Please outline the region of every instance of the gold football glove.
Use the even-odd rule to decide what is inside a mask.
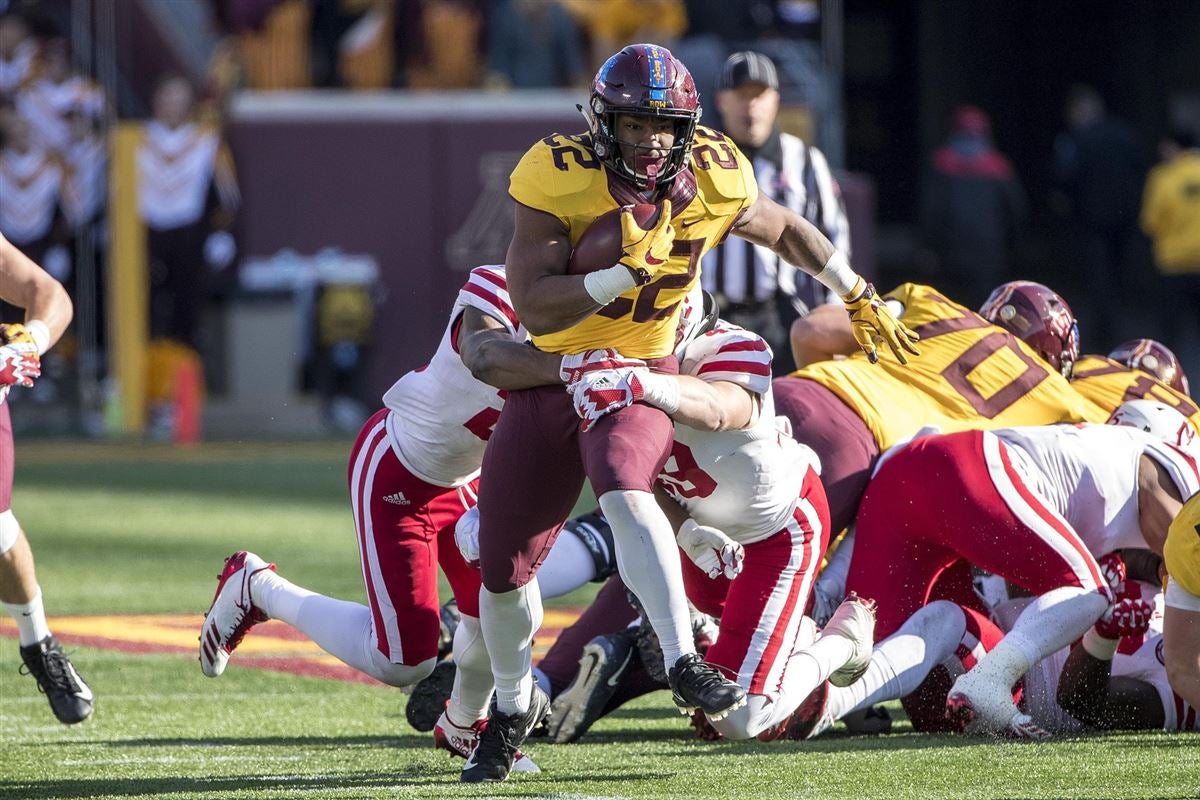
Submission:
[[[20,323],[0,324],[0,345],[8,345],[18,352],[37,354],[37,343],[25,325]]]
[[[631,270],[638,276],[639,284],[646,284],[668,260],[674,241],[675,231],[671,223],[671,202],[664,199],[657,224],[649,231],[642,229],[635,220],[630,209],[623,210],[620,216],[621,223],[623,256],[618,262]]]
[[[886,343],[902,365],[907,363],[906,351],[914,355],[921,355],[914,345],[919,340],[919,336],[894,317],[883,300],[876,295],[873,285],[860,278],[859,283],[844,302],[849,314],[854,337],[872,364],[878,361],[877,344]]]

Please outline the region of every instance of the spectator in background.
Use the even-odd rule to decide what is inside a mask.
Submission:
[[[687,28],[687,17],[683,0],[607,0],[601,3],[594,0],[563,0],[563,4],[576,16],[587,31],[592,55],[590,68],[599,68],[610,55],[630,43],[653,42],[670,49]]]
[[[488,76],[485,83],[489,88],[544,88],[586,85],[590,76],[583,63],[581,32],[574,19],[556,0],[501,0],[494,5],[489,25],[489,57]]]
[[[933,152],[922,188],[920,211],[922,234],[933,283],[972,309],[982,304],[994,287],[1015,277],[1013,269],[1015,250],[1026,221],[1026,202],[1025,195],[1009,161],[992,143],[990,119],[976,106],[963,105],[954,111],[950,135],[944,145]]]
[[[36,62],[37,46],[24,19],[15,13],[0,14],[0,99],[11,98],[33,77]]]
[[[160,81],[153,98],[154,117],[147,125],[137,153],[138,201],[140,215],[146,226],[150,279],[150,376],[148,380],[152,432],[165,436],[171,431],[179,378],[186,373],[189,380],[199,381],[198,337],[201,313],[208,297],[208,267],[224,267],[233,259],[228,231],[212,229],[214,216],[227,227],[239,200],[232,162],[216,130],[193,123],[194,97],[192,86],[181,76],[167,76]]]
[[[724,123],[723,128],[753,164],[760,191],[798,213],[819,229],[842,252],[849,256],[849,228],[839,189],[820,150],[795,136],[780,131],[776,122],[780,101],[778,77],[774,63],[763,54],[748,51],[731,54],[722,67],[715,101]],[[769,342],[774,352],[773,371],[778,376],[795,370],[789,338],[791,323],[817,305],[842,301],[816,280],[781,259],[769,249],[732,237],[705,255],[701,274],[704,288],[716,296],[723,319],[756,332]],[[707,153],[712,144],[694,148],[692,159],[721,157],[719,152]]]
[[[1168,311],[1164,321],[1168,331],[1168,341],[1173,348],[1178,348],[1180,338],[1185,326],[1200,322],[1200,141],[1193,130],[1178,130],[1160,145],[1161,163],[1152,169],[1146,183],[1141,213],[1141,227],[1152,240],[1156,265],[1161,275],[1164,293],[1162,307]]]
[[[104,92],[92,81],[73,72],[66,40],[59,36],[46,41],[42,49],[41,67],[36,78],[30,81],[16,94],[16,108],[33,125],[33,135],[43,146],[59,154],[65,153],[71,141],[71,116],[77,112],[96,118],[102,117],[105,110]]]
[[[62,260],[67,254],[61,246],[66,236],[62,223],[61,202],[64,176],[60,160],[37,142],[27,119],[7,106],[0,109],[0,211],[0,233],[36,261],[61,282],[69,271],[69,258],[65,265]]]
[[[1130,250],[1138,236],[1138,215],[1145,168],[1134,134],[1127,124],[1107,113],[1103,99],[1093,87],[1077,86],[1070,91],[1065,108],[1067,130],[1059,134],[1054,145],[1055,175],[1074,225],[1076,242],[1075,263],[1082,272],[1089,302],[1086,313],[1080,313],[1082,327],[1099,340],[1111,344],[1127,336],[1113,326],[1126,316],[1131,287],[1126,279]]]
[[[397,18],[400,22],[397,28],[400,39],[398,49],[405,59],[407,87],[417,89],[452,89],[477,87],[483,78],[484,66],[481,59],[484,12],[488,4],[485,0],[398,0]]]

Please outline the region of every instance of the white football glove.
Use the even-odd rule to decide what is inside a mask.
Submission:
[[[626,358],[613,348],[588,350],[582,353],[563,356],[560,366],[560,377],[569,388],[585,375],[594,371],[633,367],[645,367],[646,363],[642,360],[634,358]]]
[[[478,507],[476,506],[465,512],[457,521],[455,527],[455,541],[461,554],[469,566],[478,568],[480,556],[479,539],[479,533],[480,521]]]
[[[645,368],[623,368],[598,370],[585,373],[567,389],[572,395],[574,408],[581,421],[580,430],[585,433],[601,418],[620,409],[631,405],[643,397],[643,388],[638,374],[649,374]]]
[[[710,579],[715,579],[721,575],[732,580],[743,571],[745,554],[743,546],[716,528],[701,525],[689,518],[681,525],[677,538],[678,544],[698,568],[705,572]]]
[[[0,386],[10,387],[14,385],[26,387],[33,387],[34,380],[41,376],[40,359],[37,352],[36,346],[20,342],[15,342],[0,346]]]

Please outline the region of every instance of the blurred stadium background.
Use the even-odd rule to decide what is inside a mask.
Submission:
[[[1135,137],[1142,174],[1157,160],[1157,143],[1171,131],[1200,126],[1200,6],[1194,3],[884,2],[828,0],[155,0],[2,0],[3,118],[28,118],[29,137],[7,133],[5,148],[40,151],[61,170],[61,183],[27,199],[6,183],[8,238],[51,265],[71,288],[78,310],[72,338],[54,352],[37,392],[12,397],[18,432],[174,440],[309,437],[353,431],[395,377],[422,362],[439,337],[446,307],[470,265],[502,260],[510,223],[505,177],[518,155],[536,136],[582,129],[575,107],[599,61],[626,41],[653,38],[672,46],[697,75],[709,124],[720,125],[712,99],[720,62],[730,52],[750,46],[772,56],[780,68],[781,126],[822,147],[839,178],[851,225],[854,265],[885,287],[901,280],[947,281],[922,228],[920,201],[931,153],[945,138],[955,108],[970,103],[990,115],[994,145],[1009,157],[1028,202],[1003,276],[1040,279],[1066,295],[1082,320],[1084,352],[1105,352],[1123,338],[1152,335],[1170,342],[1192,374],[1200,374],[1196,329],[1171,342],[1166,319],[1200,315],[1158,292],[1148,239],[1135,231],[1120,266],[1119,305],[1102,304],[1087,293],[1097,269],[1077,236],[1081,210],[1055,176],[1055,149],[1071,87],[1090,84]],[[139,155],[158,89],[180,77],[194,91],[193,119],[220,135],[221,151],[196,169],[214,188],[201,220],[181,238],[146,236],[163,223],[139,213]],[[187,263],[189,308],[152,312],[161,252]],[[47,120],[37,87],[65,59],[57,95],[44,86],[59,120]],[[1137,212],[1141,186],[1127,181],[1118,203]],[[153,318],[174,313],[199,315],[176,326]],[[98,199],[84,213],[73,209],[88,191]],[[187,192],[171,174],[157,190]],[[45,225],[34,211],[52,205]]]

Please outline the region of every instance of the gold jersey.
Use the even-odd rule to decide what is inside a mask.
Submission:
[[[854,409],[874,435],[881,451],[910,438],[923,426],[935,426],[945,433],[963,430],[1083,422],[1105,415],[1076,393],[1065,379],[1019,339],[970,310],[945,298],[931,287],[907,282],[884,296],[902,305],[901,320],[920,335],[921,355],[902,365],[883,347],[874,366],[859,352],[844,360],[819,362],[792,374],[820,382]]]
[[[531,336],[541,350],[564,354],[604,347],[616,348],[625,356],[653,359],[672,353],[683,299],[699,278],[701,256],[724,239],[741,213],[756,200],[758,192],[752,166],[731,140],[711,129],[698,126],[690,166],[676,177],[669,195],[676,236],[669,260],[650,282],[629,291],[588,318],[568,328],[550,334]],[[553,135],[537,142],[525,154],[510,177],[510,196],[522,205],[557,216],[567,230],[572,247],[596,218],[620,206],[641,202],[632,185],[607,171],[592,151],[588,135]]]
[[[1195,401],[1141,370],[1132,369],[1108,357],[1096,355],[1087,355],[1080,358],[1075,365],[1070,383],[1076,391],[1111,415],[1120,404],[1128,400],[1143,399],[1159,401],[1176,409],[1190,420],[1195,428],[1200,432],[1200,409]]]
[[[1200,597],[1200,492],[1186,502],[1170,527],[1164,551],[1167,570],[1171,580],[1194,596]]]

